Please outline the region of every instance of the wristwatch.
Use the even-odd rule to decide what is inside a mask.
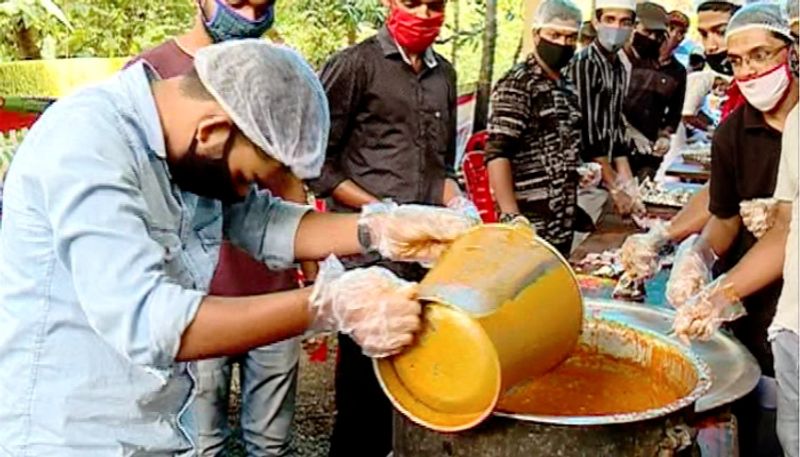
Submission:
[[[372,243],[372,236],[367,225],[365,224],[358,224],[357,234],[359,243],[364,253],[369,253],[374,251]]]
[[[520,214],[516,213],[501,213],[499,218],[499,222],[502,223],[509,223],[513,222],[516,218],[520,216]]]

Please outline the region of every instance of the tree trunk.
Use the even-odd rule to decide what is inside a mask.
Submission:
[[[451,62],[454,68],[456,66],[458,49],[459,47],[460,21],[460,0],[455,0],[453,8],[454,12],[453,37],[451,52]]]
[[[474,125],[474,131],[480,131],[486,128],[493,73],[494,58],[496,41],[496,20],[497,0],[486,0],[485,20],[486,24],[484,33],[481,66],[478,83],[475,112]]]
[[[28,28],[25,24],[23,19],[20,19],[17,23],[14,33],[15,40],[17,45],[19,56],[21,60],[36,60],[41,59],[41,51],[37,43],[38,35],[34,29]]]
[[[348,29],[347,34],[347,38],[348,46],[351,46],[357,43],[357,26],[353,26]]]
[[[520,38],[519,42],[514,54],[513,63],[515,64],[519,62],[521,56],[523,45],[523,38]]]

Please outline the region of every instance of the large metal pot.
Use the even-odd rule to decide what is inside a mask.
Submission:
[[[671,403],[640,412],[597,416],[546,416],[497,412],[477,428],[455,434],[440,433],[420,426],[399,415],[395,417],[394,457],[440,456],[479,457],[582,456],[592,457],[603,456],[670,456],[691,446],[695,432],[687,425],[694,412],[694,403],[710,388],[709,368],[688,349],[661,335],[642,329],[637,329],[609,321],[589,319],[585,326],[580,343],[594,347],[600,352],[635,363],[657,373],[664,381],[680,387],[680,396]]]
[[[524,225],[489,224],[477,227],[455,241],[420,284],[420,298],[427,303],[423,316],[423,329],[415,345],[400,355],[375,362],[376,372],[383,389],[397,409],[417,423],[441,431],[459,431],[475,426],[491,413],[501,393],[518,382],[546,372],[564,360],[573,349],[578,340],[583,320],[583,303],[577,281],[567,261],[551,246],[535,236],[530,228]]]

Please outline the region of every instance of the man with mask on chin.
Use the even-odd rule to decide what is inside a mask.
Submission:
[[[581,133],[580,113],[574,87],[561,75],[560,70],[567,65],[573,56],[581,22],[581,10],[570,0],[544,0],[538,7],[534,18],[533,31],[534,50],[523,63],[518,64],[497,82],[492,94],[486,151],[486,158],[491,186],[502,215],[500,219],[512,219],[520,213],[535,225],[538,234],[568,257],[573,239],[573,224],[576,212]]]
[[[744,106],[734,111],[720,126],[713,138],[709,211],[713,214],[699,238],[687,242],[683,254],[678,256],[667,289],[682,287],[681,297],[698,295],[672,304],[679,308],[675,326],[678,333],[691,337],[705,337],[688,325],[695,319],[717,323],[744,315],[731,324],[734,333],[758,360],[763,376],[758,389],[734,406],[740,426],[741,455],[778,455],[774,438],[774,402],[767,393],[774,392],[774,364],[768,334],[781,290],[781,281],[774,277],[756,287],[752,285],[781,265],[779,256],[760,257],[764,264],[748,270],[738,265],[752,252],[773,218],[760,218],[753,210],[761,199],[772,197],[776,189],[781,152],[782,133],[787,129],[787,117],[798,102],[798,82],[790,67],[790,57],[794,39],[777,4],[755,3],[743,7],[732,18],[726,32],[727,54],[736,82],[747,102]],[[686,290],[685,277],[708,278],[712,269],[726,272],[700,291],[697,287]],[[766,418],[770,427],[761,428],[757,425]],[[769,215],[771,208],[764,203],[763,212]],[[713,265],[719,257],[719,265]],[[760,429],[767,433],[755,433]]]
[[[421,259],[412,252],[398,253],[393,247],[421,245],[442,247],[472,225],[472,220],[453,210],[412,205],[384,206],[361,215],[324,214],[274,198],[263,189],[288,174],[307,179],[318,176],[323,164],[330,118],[324,90],[308,64],[296,52],[258,40],[237,40],[198,49],[191,73],[161,81],[140,62],[104,83],[59,100],[43,115],[20,146],[4,186],[4,215],[0,243],[0,428],[0,456],[57,456],[160,455],[196,456],[198,430],[191,404],[197,400],[195,360],[240,354],[297,335],[328,331],[349,333],[370,357],[387,357],[411,342],[419,321],[420,304],[415,300],[415,286],[378,267],[345,271],[335,257],[326,259],[314,287],[246,297],[222,297],[207,293],[223,236],[255,258],[277,269],[297,261],[376,250],[394,260],[435,261],[435,254]]]
[[[637,210],[636,197],[637,191],[628,160],[629,147],[625,138],[625,127],[623,117],[623,104],[627,88],[627,73],[617,54],[630,37],[635,18],[636,2],[632,0],[597,0],[593,22],[598,38],[588,47],[579,52],[563,72],[574,82],[577,90],[582,118],[582,135],[581,157],[586,162],[598,162],[602,168],[602,179],[612,198],[616,211],[622,215],[628,215]]]
[[[431,48],[445,20],[446,0],[383,0],[389,11],[386,23],[375,35],[334,55],[319,73],[331,107],[331,130],[325,165],[320,178],[308,183],[318,196],[331,198],[333,208],[343,211],[358,211],[364,206],[387,198],[402,203],[412,202],[439,205],[461,204],[464,200],[454,179],[456,132],[456,77],[453,66]],[[391,451],[392,407],[378,384],[371,362],[347,335],[340,335],[336,380],[336,416],[329,454],[336,456],[384,457]],[[408,280],[420,279],[425,273],[419,266],[386,262],[374,256],[360,256],[347,260],[350,267],[381,264]]]
[[[294,414],[299,361],[299,340],[295,338],[251,351],[237,358],[240,368],[241,403],[240,425],[247,455],[262,456],[282,456],[289,452]],[[193,26],[189,31],[137,56],[132,62],[143,61],[159,78],[166,79],[185,74],[193,69],[193,57],[198,50],[211,44],[229,40],[261,37],[274,23],[276,0],[197,0],[198,12]],[[231,435],[228,426],[229,396],[233,358],[219,358],[198,362],[198,396],[193,406],[199,431],[198,444],[201,456],[214,456],[222,454]],[[293,268],[274,272],[226,240],[222,242],[218,264],[210,288],[210,293],[225,296],[243,296],[288,290],[298,288],[297,270]],[[288,201],[302,204],[306,203],[306,193],[301,181],[288,178],[285,183],[273,183],[272,190]]]
[[[629,71],[629,87],[625,99],[624,112],[627,124],[626,131],[634,150],[630,160],[635,175],[641,179],[647,177],[653,179],[663,157],[669,151],[670,137],[677,128],[685,90],[686,72],[680,64],[676,62],[682,71],[674,78],[663,72],[659,63],[660,51],[667,38],[667,11],[656,3],[644,2],[637,5],[636,25],[632,37],[620,54],[620,59]],[[666,116],[677,111],[677,116]]]

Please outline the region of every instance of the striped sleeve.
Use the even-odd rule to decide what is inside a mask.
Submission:
[[[528,122],[531,117],[531,97],[530,90],[524,78],[516,78],[513,69],[511,73],[497,83],[491,97],[491,112],[487,128],[489,135],[486,150],[486,161],[498,158],[510,158],[519,151],[521,138]]]
[[[598,149],[597,146],[598,140],[596,132],[596,118],[598,111],[594,105],[595,98],[592,94],[597,93],[592,87],[594,76],[593,67],[586,55],[581,54],[573,60],[568,69],[568,76],[574,83],[578,97],[583,122],[581,122],[581,138],[582,142],[581,155],[582,160],[588,162],[603,154],[597,154]]]

